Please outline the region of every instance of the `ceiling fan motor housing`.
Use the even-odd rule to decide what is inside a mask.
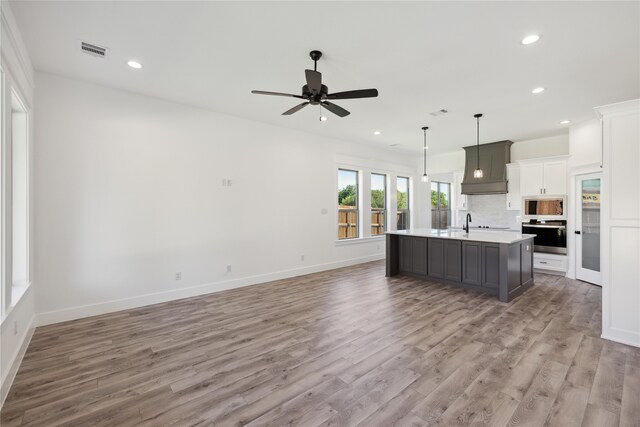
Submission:
[[[302,97],[309,99],[310,104],[315,105],[319,104],[321,101],[327,98],[328,88],[324,83],[321,87],[321,93],[314,94],[309,88],[307,84],[302,87]]]

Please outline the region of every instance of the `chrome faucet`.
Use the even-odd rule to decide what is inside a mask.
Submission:
[[[467,213],[466,218],[465,225],[463,228],[463,230],[467,233],[469,233],[469,222],[473,222],[472,221],[470,213]]]

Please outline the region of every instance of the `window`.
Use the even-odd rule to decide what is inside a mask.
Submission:
[[[371,235],[383,235],[386,230],[386,175],[382,174],[372,173],[371,176]]]
[[[11,200],[12,218],[12,288],[11,303],[15,304],[23,293],[28,283],[28,220],[29,216],[28,209],[28,116],[26,108],[16,93],[12,91],[11,98],[11,168],[12,190]]]
[[[358,195],[358,172],[353,170],[339,169],[338,172],[338,239],[344,239],[357,238],[359,226],[358,221],[358,208],[359,204]]]
[[[431,220],[432,228],[439,229],[446,229],[451,223],[450,198],[450,194],[451,184],[449,183],[433,181],[431,184]]]
[[[397,230],[405,230],[409,228],[409,182],[409,178],[397,176]]]

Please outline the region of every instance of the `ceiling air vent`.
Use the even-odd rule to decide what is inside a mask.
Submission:
[[[82,52],[95,57],[104,58],[107,56],[108,50],[107,48],[101,47],[96,45],[81,41],[80,43]]]
[[[443,109],[438,110],[430,113],[429,114],[435,117],[448,113],[448,110],[443,108]]]

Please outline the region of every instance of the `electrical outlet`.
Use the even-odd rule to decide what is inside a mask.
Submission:
[[[321,208],[321,215],[326,215],[328,212],[327,208]]]
[[[380,246],[379,243],[376,247],[377,250],[380,250]]]
[[[305,256],[303,253],[300,257],[300,260],[303,261],[305,260]]]
[[[227,179],[227,186],[230,186],[228,187],[232,186],[232,181],[231,179]]]
[[[17,335],[18,331],[18,328],[17,321],[14,321],[14,336]]]
[[[181,280],[181,272],[176,272],[175,275],[175,279],[176,281]]]
[[[226,271],[228,272],[226,273],[230,273],[232,271],[232,267],[231,265],[227,265]]]

